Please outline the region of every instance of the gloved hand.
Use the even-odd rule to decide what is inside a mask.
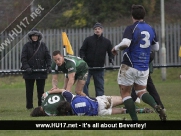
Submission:
[[[52,72],[52,68],[51,67],[47,67],[47,73],[51,73]]]
[[[110,62],[113,66],[114,64],[113,59],[111,58],[109,58],[109,64]]]
[[[32,68],[27,68],[26,71],[29,75],[30,74],[32,73]]]

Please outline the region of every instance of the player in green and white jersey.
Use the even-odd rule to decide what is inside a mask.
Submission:
[[[81,95],[85,96],[85,94],[83,92],[83,88],[87,79],[88,70],[88,66],[86,62],[82,59],[79,57],[70,55],[64,56],[61,55],[60,51],[54,51],[52,55],[53,55],[53,59],[54,61],[52,64],[52,70],[55,70],[55,72],[52,76],[52,83],[53,89],[57,88],[58,80],[58,75],[59,71],[65,73],[64,87],[63,88],[68,91],[71,91],[71,89],[74,83],[77,81],[77,83],[75,89],[75,93]]]
[[[43,116],[58,116],[59,114],[58,110],[57,109],[58,105],[59,107],[60,102],[65,101],[63,96],[60,94],[48,94],[46,98],[42,97],[42,105],[37,107],[31,112],[30,116],[34,117]]]

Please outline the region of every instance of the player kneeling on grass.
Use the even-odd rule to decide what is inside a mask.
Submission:
[[[35,117],[39,115],[39,116],[52,115],[59,115],[63,116],[68,115],[75,115],[84,116],[82,115],[89,116],[103,115],[122,114],[127,113],[127,110],[123,108],[118,108],[114,107],[123,104],[121,96],[99,96],[95,98],[93,98],[86,96],[75,95],[70,92],[63,89],[53,89],[55,90],[51,90],[43,94],[43,98],[45,99],[42,106],[32,111],[31,116]],[[139,113],[151,113],[154,111],[147,108],[143,108],[145,109],[136,109],[136,112]],[[60,95],[60,92],[65,99],[65,102],[62,98],[60,102],[59,99],[57,99],[55,101],[55,96],[52,95]],[[54,111],[49,111],[52,109]],[[53,98],[54,96],[54,100]],[[48,112],[47,110],[48,108]]]

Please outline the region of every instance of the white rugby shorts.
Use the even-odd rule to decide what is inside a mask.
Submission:
[[[149,73],[149,69],[145,71],[140,71],[134,68],[128,66],[124,64],[123,63],[120,67],[118,74],[117,80],[118,84],[122,85],[129,86],[133,85],[135,83],[139,85],[145,86],[147,85],[147,81]]]
[[[96,97],[98,104],[98,115],[102,116],[105,115],[111,115],[112,111],[112,107],[113,103],[112,105],[113,101],[112,103],[112,97],[111,96],[107,96],[103,95],[104,96],[98,96]]]

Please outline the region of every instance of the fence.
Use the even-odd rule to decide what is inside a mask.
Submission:
[[[79,54],[79,50],[82,45],[83,40],[87,37],[93,35],[93,30],[90,28],[85,28],[81,29],[66,29],[68,30],[60,29],[52,29],[42,30],[40,31],[44,34],[43,40],[49,48],[51,54],[54,50],[60,50],[63,54],[62,38],[61,34],[63,33],[61,32],[66,32],[70,41],[72,48],[74,52],[74,55],[78,56]],[[3,70],[19,70],[21,66],[20,57],[23,45],[28,41],[27,36],[26,37],[27,32],[25,32],[20,34],[15,38],[17,39],[12,40],[10,45],[3,47],[5,48],[1,53],[0,69]],[[180,23],[177,23],[173,24],[169,24],[165,25],[165,37],[166,57],[166,61],[167,65],[176,65],[181,64],[181,58],[178,57],[178,52],[181,45],[181,32],[180,34],[181,29],[181,25]],[[108,27],[104,28],[104,37],[110,39],[113,45],[113,46],[119,43],[120,43],[123,33],[125,26],[121,26],[119,27]],[[159,25],[153,25],[157,34],[159,40],[160,46],[160,48],[162,44],[161,35],[161,26]],[[154,62],[154,65],[161,65],[161,56],[162,58],[160,51],[156,53],[156,54]],[[115,57],[114,64],[115,66],[119,66],[122,58],[122,52],[119,52],[118,56]],[[0,38],[1,44],[6,38],[7,40],[8,35],[6,32],[3,36],[2,34]],[[106,61],[105,66],[109,66],[108,60],[106,57]]]

